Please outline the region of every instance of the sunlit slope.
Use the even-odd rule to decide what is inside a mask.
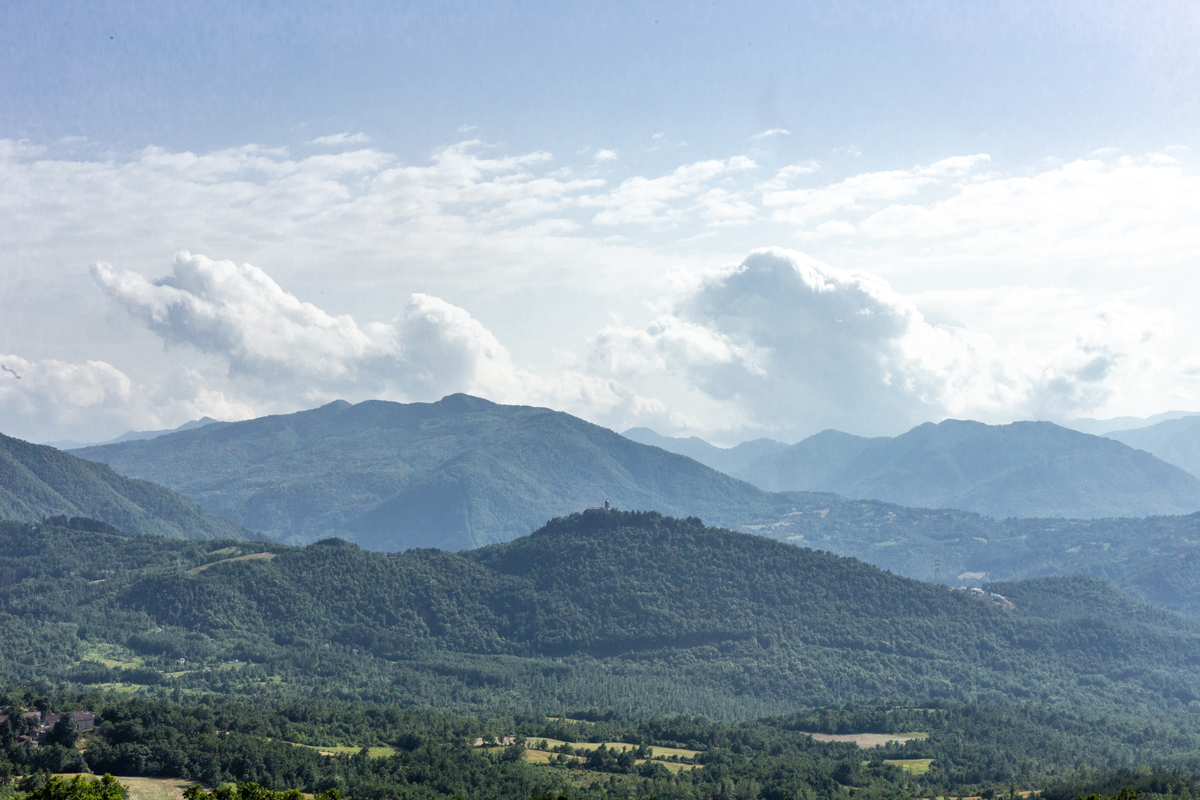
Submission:
[[[235,546],[209,552],[204,543],[11,526],[0,539],[1,678],[74,676],[79,682],[175,682],[183,688],[223,687],[221,691],[300,691],[414,702],[459,700],[484,706],[500,697],[518,697],[547,707],[606,703],[629,710],[742,714],[869,698],[1035,700],[1169,708],[1200,698],[1200,624],[1139,604],[1094,578],[1047,579],[1002,587],[1017,607],[899,577],[851,559],[654,514],[600,513],[565,517],[512,542],[458,554],[420,549],[389,557],[332,539],[301,548],[256,544],[277,554],[272,558],[244,558]],[[122,672],[85,662],[106,647],[126,648],[141,658],[139,669]],[[46,619],[56,623],[30,648],[30,631],[45,628]]]
[[[499,405],[464,395],[454,395],[435,403],[339,402],[309,411],[203,428],[150,440],[74,450],[80,456],[109,464],[120,473],[161,483],[200,502],[208,509],[287,542],[304,543],[335,534],[371,549],[393,551],[426,545],[455,550],[508,540],[529,532],[550,518],[609,501],[624,509],[652,509],[681,516],[698,515],[716,523],[735,524],[780,505],[784,500],[681,456],[630,441],[612,431],[550,409]]]
[[[57,515],[92,517],[126,531],[189,538],[254,538],[253,534],[240,525],[208,513],[195,502],[159,485],[122,476],[107,466],[78,458],[50,447],[0,435],[0,518],[37,522],[45,517]]]
[[[891,439],[866,439],[828,431],[747,466],[736,474],[771,490],[829,491],[855,498],[874,499],[912,507],[961,509],[997,517],[1057,517],[1080,518],[1125,517],[1189,513],[1200,510],[1200,480],[1180,468],[1114,440],[1077,432],[1046,422],[1019,422],[995,427],[972,421],[947,420],[939,424],[928,423]]]

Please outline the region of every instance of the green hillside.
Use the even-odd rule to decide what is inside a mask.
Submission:
[[[789,507],[740,527],[746,531],[854,557],[887,570],[923,580],[970,586],[991,582],[1074,575],[1097,577],[1115,583],[1121,590],[1146,603],[1200,619],[1200,514],[1158,517],[1079,520],[1044,518],[991,519],[974,513],[947,509],[911,508],[877,501],[851,500],[829,493],[791,493]]]
[[[253,543],[183,541],[7,523],[0,545],[0,681],[42,679],[177,687],[183,690],[329,696],[473,710],[603,708],[638,714],[701,713],[715,719],[744,719],[813,705],[884,697],[915,701],[1037,701],[1176,710],[1200,699],[1200,624],[1134,602],[1104,582],[1086,578],[1047,580],[1004,586],[1016,607],[892,575],[854,560],[653,514],[594,512],[560,519],[513,542],[460,554],[420,549],[389,557],[334,539],[299,548]]]
[[[300,544],[335,535],[379,551],[432,546],[453,551],[516,538],[560,515],[609,501],[624,509],[650,509],[683,516],[695,514],[730,526],[775,507],[781,499],[680,456],[633,442],[612,431],[549,409],[500,405],[464,395],[453,395],[435,403],[337,402],[311,411],[206,427],[153,439],[81,449],[75,454],[110,465],[120,473],[165,485],[201,503],[205,508],[283,541]]]
[[[961,509],[995,517],[1047,517],[1090,518],[1185,514],[1200,510],[1200,477],[1112,439],[1081,433],[1046,422],[1019,422],[995,427],[972,421],[948,420],[939,424],[925,423],[896,438],[868,439],[827,431],[746,466],[735,474],[770,490],[827,491],[854,498],[874,499],[912,507]]]
[[[242,526],[207,512],[195,502],[159,485],[121,476],[107,466],[78,458],[55,449],[0,435],[0,519],[39,521],[48,516],[91,517],[126,531],[186,538],[257,538]]]

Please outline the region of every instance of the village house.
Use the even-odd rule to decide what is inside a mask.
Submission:
[[[41,712],[33,711],[21,713],[21,718],[36,720],[38,724],[34,730],[27,734],[23,734],[17,738],[18,744],[27,743],[37,747],[45,737],[62,718],[65,714],[47,714],[43,716]],[[66,713],[72,720],[77,731],[82,732],[93,730],[95,726],[95,713],[90,711],[75,711]],[[6,723],[10,715],[0,714],[0,724]]]

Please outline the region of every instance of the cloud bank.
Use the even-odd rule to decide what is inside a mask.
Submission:
[[[257,144],[200,154],[150,149],[77,161],[55,155],[55,146],[0,141],[0,300],[10,312],[1,323],[9,355],[0,359],[0,419],[6,431],[47,438],[114,435],[128,428],[169,426],[203,414],[226,418],[294,409],[337,397],[429,400],[455,390],[560,408],[615,428],[638,424],[732,441],[751,434],[793,439],[831,425],[861,433],[894,433],[915,422],[953,415],[986,419],[1139,413],[1200,406],[1200,369],[1191,349],[1200,325],[1173,308],[1200,295],[1200,183],[1184,152],[1132,156],[1109,152],[1017,169],[976,153],[898,169],[860,170],[822,159],[777,164],[769,152],[680,161],[660,170],[636,167],[646,155],[624,146],[618,160],[589,151],[566,165],[545,151],[510,154],[477,139],[448,145],[416,164],[337,133],[321,140],[332,150],[303,157]],[[261,268],[180,252],[163,276],[163,259],[181,246],[250,261]],[[763,243],[788,243],[806,252],[760,248]],[[313,304],[324,288],[337,299]],[[763,149],[784,135],[756,139]]]

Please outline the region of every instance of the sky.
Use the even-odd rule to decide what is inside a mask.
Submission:
[[[95,441],[199,418],[237,419],[309,408],[338,398],[430,401],[459,390],[501,402],[550,406],[620,431],[635,426],[727,444],[764,435],[790,442],[829,427],[865,435],[894,435],[922,422],[965,417],[992,423],[1200,410],[1200,338],[1199,8],[1190,3],[501,3],[39,3],[14,1],[0,9],[0,433],[36,441]]]

